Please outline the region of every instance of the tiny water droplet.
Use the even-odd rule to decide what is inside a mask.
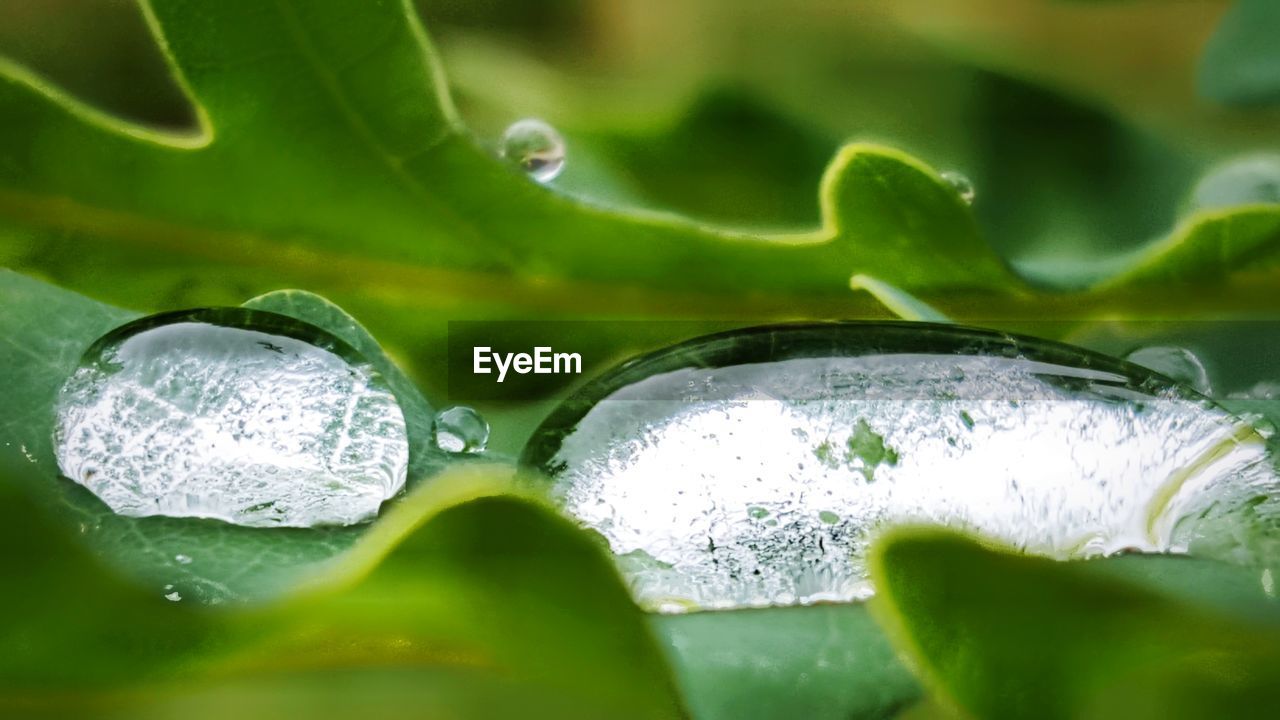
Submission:
[[[436,446],[443,451],[453,453],[479,453],[485,449],[489,436],[490,428],[486,420],[472,408],[464,406],[454,406],[441,411],[435,417],[434,433]]]
[[[165,599],[174,602],[178,602],[182,600],[182,597],[180,593],[175,591],[176,592],[171,592],[164,595]]]
[[[1232,160],[1213,169],[1202,178],[1193,190],[1190,203],[1193,210],[1204,210],[1254,204],[1267,204],[1280,203],[1280,154],[1254,154]]]
[[[58,395],[53,448],[63,475],[85,486],[119,515],[215,518],[238,525],[303,527],[352,524],[375,516],[382,502],[402,489],[407,474],[408,445],[403,413],[385,381],[359,353],[325,331],[281,315],[238,307],[167,313],[132,322],[103,336],[88,349]]]
[[[190,556],[183,554],[178,554],[174,556],[175,562],[182,565],[186,565],[190,564],[194,561]]]
[[[1212,385],[1207,371],[1200,359],[1188,349],[1175,346],[1152,346],[1137,349],[1124,356],[1126,360],[1158,372],[1182,383],[1203,394],[1212,394]]]
[[[949,170],[940,173],[940,177],[949,185],[950,185],[965,204],[972,205],[976,197],[976,188],[970,179],[963,173],[953,170]]]
[[[517,165],[538,182],[546,183],[558,176],[563,169],[565,161],[566,145],[560,134],[551,126],[542,120],[527,118],[515,122],[506,129],[501,139],[500,156]]]

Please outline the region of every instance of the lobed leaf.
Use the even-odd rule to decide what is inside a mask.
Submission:
[[[945,706],[987,718],[1249,717],[1275,705],[1280,677],[1280,609],[1258,581],[1262,571],[1185,558],[1135,557],[1100,561],[1065,563],[1005,553],[948,530],[905,528],[888,532],[873,552],[873,574],[879,593],[874,603],[891,636],[919,668],[925,683]]]

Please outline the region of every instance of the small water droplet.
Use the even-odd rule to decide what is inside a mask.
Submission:
[[[435,417],[434,433],[436,446],[443,451],[453,453],[479,453],[485,449],[489,436],[490,428],[486,420],[472,408],[464,406],[454,406],[441,411]]]
[[[1257,154],[1234,159],[1215,168],[1203,177],[1192,192],[1191,204],[1192,210],[1204,210],[1254,204],[1265,204],[1280,203],[1280,154]]]
[[[1198,357],[1188,349],[1174,346],[1152,346],[1137,349],[1124,356],[1126,360],[1158,372],[1182,383],[1203,394],[1212,394],[1212,385],[1206,369]]]
[[[301,527],[354,524],[376,515],[382,502],[402,489],[407,473],[408,443],[402,411],[384,380],[359,353],[323,330],[280,315],[237,307],[161,314],[130,323],[103,336],[90,347],[58,396],[54,446],[59,466],[65,476],[85,486],[120,515],[213,518],[240,525]]]
[[[940,177],[949,185],[950,185],[965,204],[972,205],[976,197],[976,188],[970,179],[963,173],[953,170],[949,170],[940,173]]]
[[[560,134],[551,126],[542,120],[527,118],[515,122],[506,129],[501,140],[500,154],[504,158],[516,164],[531,177],[539,182],[548,182],[558,176],[563,169],[565,161],[566,145]]]
[[[1271,569],[1268,568],[1263,571],[1261,577],[1261,585],[1264,592],[1268,597],[1276,597],[1274,576]]]
[[[182,597],[180,593],[175,591],[176,592],[170,592],[164,595],[165,599],[174,602],[178,602],[182,600]]]
[[[175,562],[182,565],[186,565],[190,564],[194,561],[190,556],[183,554],[178,554],[174,556]]]

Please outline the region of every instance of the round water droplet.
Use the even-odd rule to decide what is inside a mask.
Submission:
[[[1191,205],[1194,210],[1221,208],[1253,204],[1280,203],[1280,154],[1258,154],[1235,159],[1215,168],[1203,177],[1192,192]]]
[[[952,170],[941,172],[940,176],[947,184],[951,186],[963,201],[967,204],[972,204],[976,197],[976,190],[974,185],[970,179],[962,173]]]
[[[472,408],[464,406],[454,406],[441,411],[435,417],[434,431],[436,447],[446,452],[455,453],[479,453],[485,449],[490,431],[487,421]]]
[[[1180,382],[1203,394],[1212,394],[1212,385],[1205,367],[1198,357],[1188,349],[1174,346],[1152,346],[1137,349],[1131,352],[1124,358],[1128,361],[1146,367]]]
[[[1074,558],[1132,548],[1243,557],[1241,524],[1280,521],[1280,489],[1264,442],[1248,425],[1205,398],[1142,368],[1070,346],[982,331],[919,323],[854,323],[753,329],[702,338],[627,363],[583,388],[550,415],[527,444],[521,461],[550,477],[552,495],[570,515],[605,537],[617,555],[647,560],[621,564],[641,605],[651,609],[722,608],[849,600],[869,596],[866,549],[881,529],[899,523],[930,523],[970,530],[1047,557]]]
[[[502,157],[518,165],[531,177],[539,182],[548,182],[557,177],[564,168],[566,148],[564,140],[554,128],[545,122],[537,119],[522,119],[509,126],[502,136],[500,152]]]
[[[236,308],[170,312],[130,323],[107,334],[90,348],[59,394],[54,444],[59,467],[66,476],[92,491],[116,513],[133,516],[206,517],[249,526],[308,526],[352,524],[375,516],[382,502],[399,491],[405,483],[408,449],[403,413],[383,378],[354,349],[319,328],[273,313]]]

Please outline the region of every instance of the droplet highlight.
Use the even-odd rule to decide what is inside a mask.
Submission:
[[[443,451],[451,453],[479,453],[485,450],[489,438],[490,428],[488,422],[474,409],[464,406],[455,406],[440,411],[435,417],[434,429],[436,446]]]
[[[529,118],[517,121],[508,127],[501,138],[500,156],[515,164],[536,181],[544,183],[551,181],[561,173],[565,165],[566,145],[561,135],[552,126],[541,120]]]
[[[962,173],[952,170],[941,172],[940,177],[953,189],[964,203],[968,205],[972,205],[976,197],[976,189],[969,177]]]
[[[866,564],[867,548],[885,528],[908,522],[947,526],[992,537],[1034,554],[1063,559],[1101,556],[1128,548],[1146,552],[1185,552],[1237,560],[1259,551],[1256,528],[1280,521],[1280,487],[1265,442],[1249,425],[1204,397],[1140,367],[1073,347],[997,333],[924,323],[852,323],[752,329],[698,339],[627,363],[584,387],[549,416],[527,444],[521,462],[549,477],[551,495],[569,515],[604,537],[618,557],[640,605],[666,612],[855,600],[872,595]]]
[[[409,447],[402,410],[382,377],[358,352],[319,328],[273,313],[233,307],[160,314],[117,328],[90,347],[58,396],[54,448],[62,474],[89,489],[119,515],[198,517],[255,527],[348,525],[375,517],[382,503],[404,487]]]

